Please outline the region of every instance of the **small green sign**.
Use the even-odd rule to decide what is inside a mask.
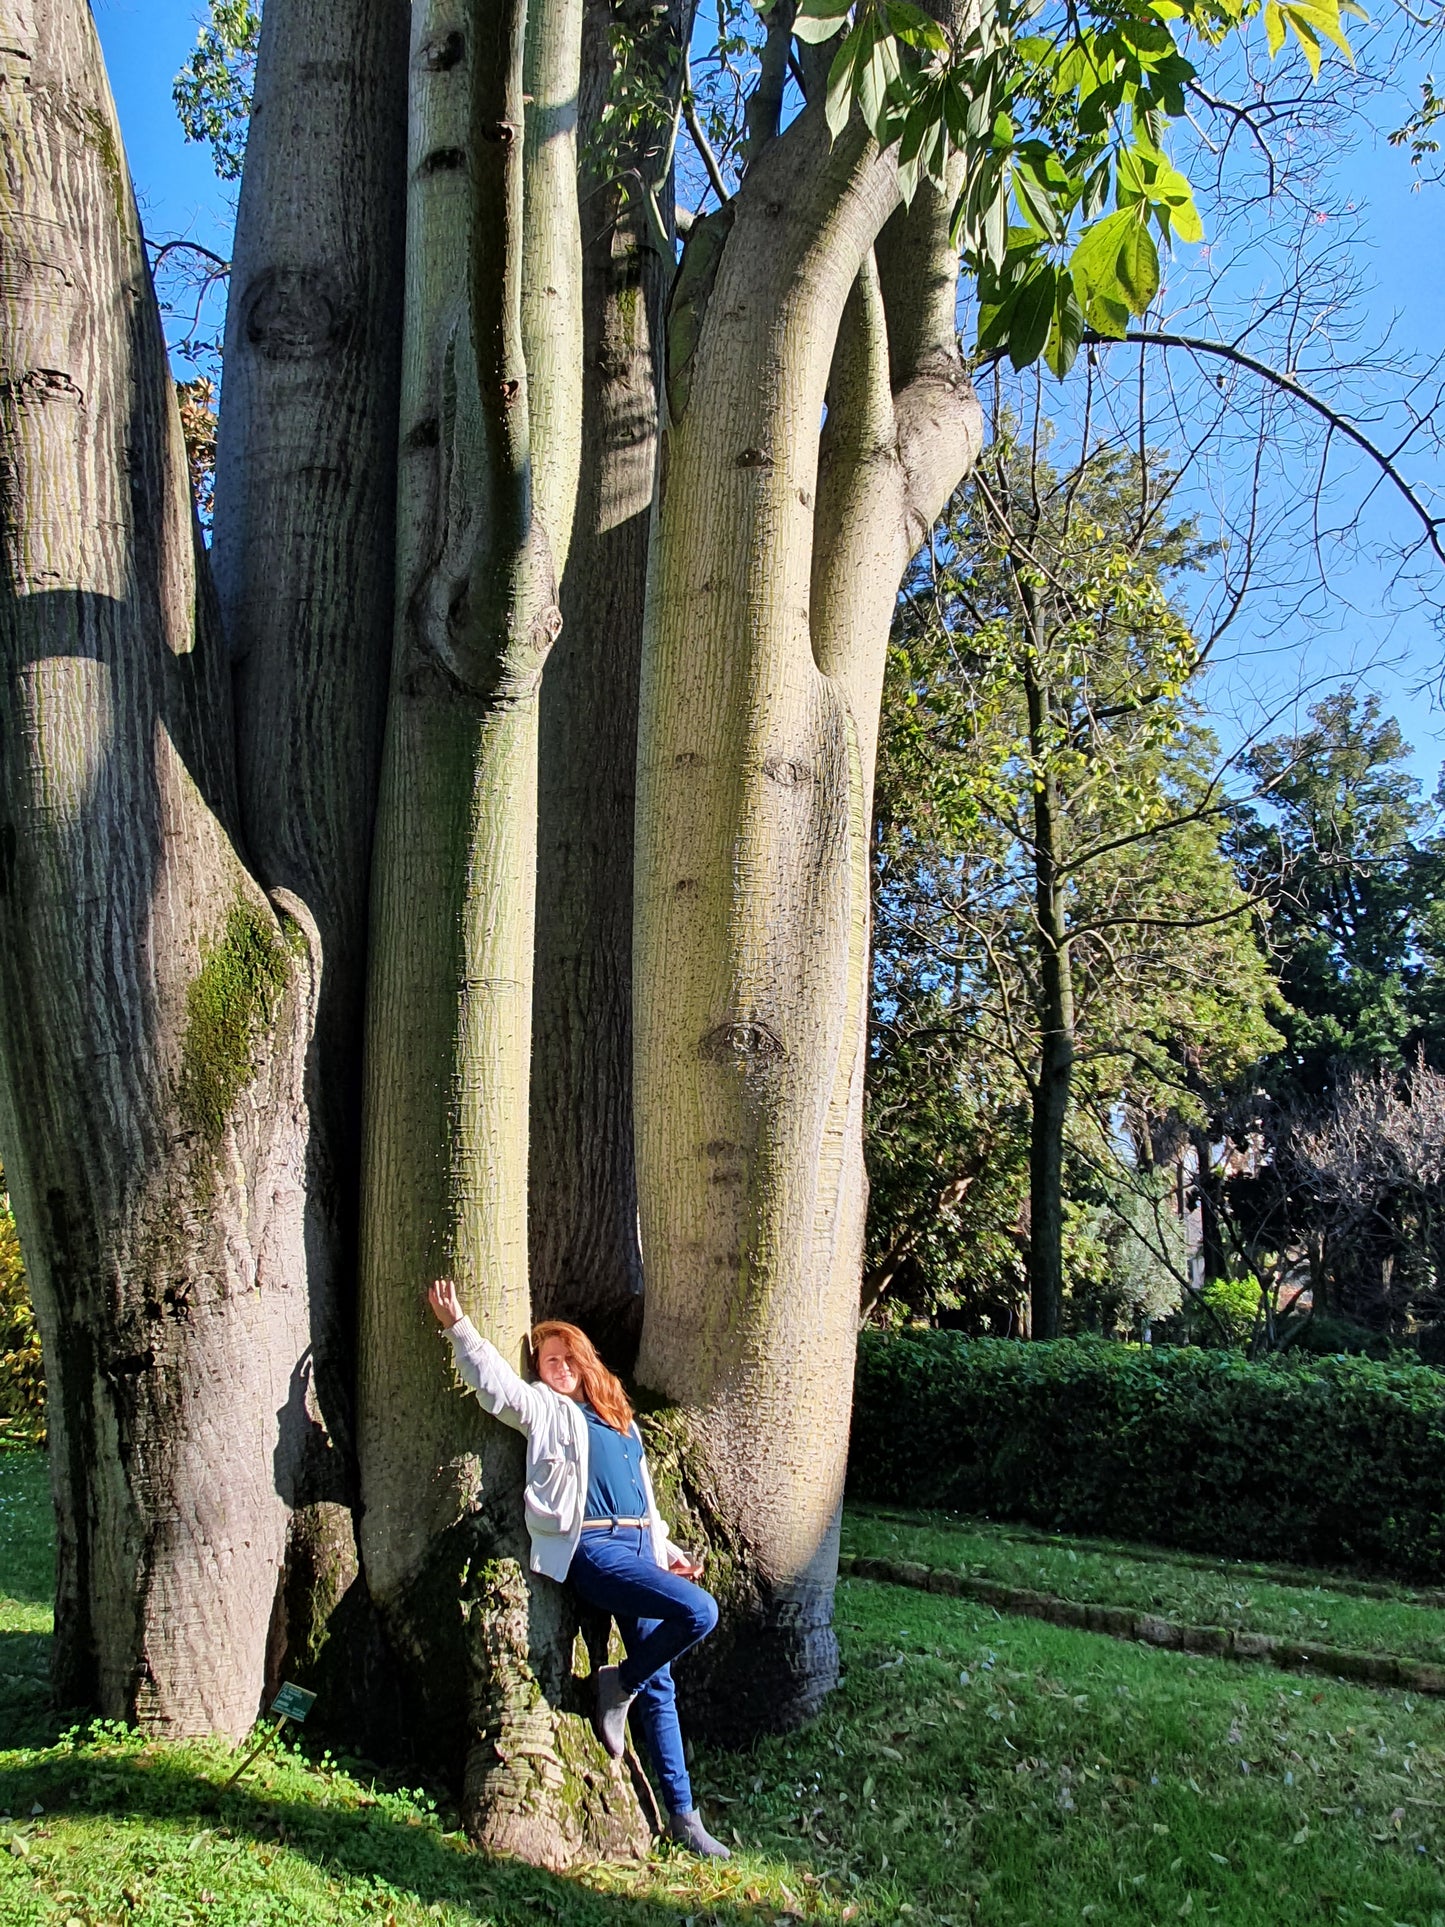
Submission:
[[[316,1694],[289,1682],[282,1685],[270,1709],[272,1714],[300,1722],[304,1722],[316,1699]]]

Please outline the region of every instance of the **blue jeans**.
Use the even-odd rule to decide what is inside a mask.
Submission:
[[[624,1689],[636,1694],[633,1710],[641,1725],[670,1814],[690,1812],[694,1806],[678,1720],[670,1663],[712,1631],[719,1615],[715,1601],[701,1587],[655,1564],[650,1533],[644,1527],[583,1531],[567,1577],[585,1603],[614,1617],[627,1656],[618,1671]]]

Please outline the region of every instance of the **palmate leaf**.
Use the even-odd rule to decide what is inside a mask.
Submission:
[[[1196,72],[1184,50],[1189,35],[1216,45],[1261,10],[1271,56],[1293,37],[1316,75],[1327,45],[1351,57],[1342,19],[1362,12],[1356,0],[1126,0],[1085,0],[1094,10],[1071,15],[1068,33],[1009,37],[1015,17],[987,6],[954,43],[912,0],[801,0],[794,32],[814,44],[842,34],[829,74],[825,113],[831,135],[838,137],[855,107],[882,148],[898,142],[899,185],[907,201],[924,177],[942,185],[955,153],[967,160],[950,234],[979,281],[980,349],[1005,350],[1018,368],[1043,357],[1056,376],[1068,373],[1087,326],[1118,339],[1159,293],[1161,270],[1156,234],[1166,243],[1202,241],[1204,233],[1190,182],[1163,152],[1169,122],[1185,111],[1185,88]],[[1011,202],[1028,226],[1009,228]]]
[[[890,90],[901,74],[898,44],[892,36],[878,31],[875,25],[865,56],[861,51],[855,62],[855,81],[857,98],[865,122],[882,144],[884,139],[882,124],[885,119]]]
[[[1038,263],[1016,295],[1008,337],[1009,358],[1016,370],[1021,370],[1036,360],[1043,351],[1054,322],[1058,273],[1052,264],[1044,261]]]
[[[943,83],[940,79],[935,85],[921,92],[907,112],[899,140],[899,182],[905,203],[910,204],[920,178],[926,177],[941,187],[944,183],[949,147],[947,132],[937,97]]]
[[[1074,251],[1069,264],[1078,301],[1086,321],[1100,333],[1122,339],[1132,314],[1142,313],[1158,287],[1158,256],[1141,218],[1143,203],[1131,208],[1119,209],[1088,228]]]
[[[794,20],[792,31],[798,40],[810,43],[824,42],[843,28],[854,0],[802,0]]]
[[[1343,9],[1336,0],[1268,0],[1265,9],[1266,33],[1271,55],[1275,54],[1283,44],[1287,29],[1296,36],[1314,75],[1317,79],[1322,57],[1321,39],[1330,41],[1353,66],[1353,53],[1341,23]],[[1359,11],[1351,5],[1351,13]]]
[[[834,58],[829,75],[825,107],[826,122],[834,140],[840,135],[850,115],[854,98],[856,61],[863,38],[864,29],[862,23],[855,23],[847,33]]]
[[[1063,380],[1072,367],[1080,347],[1085,323],[1071,277],[1064,272],[1056,276],[1055,303],[1053,319],[1043,351],[1046,364],[1057,379]]]
[[[1157,292],[1160,282],[1160,266],[1158,253],[1153,239],[1144,225],[1136,220],[1124,229],[1115,264],[1115,278],[1131,314],[1142,315]]]
[[[1015,198],[1024,217],[1046,239],[1056,242],[1063,239],[1063,227],[1049,183],[1039,178],[1034,166],[1022,156],[1017,156],[1012,171],[1012,185]]]
[[[939,24],[907,0],[886,0],[886,16],[893,35],[901,42],[922,52],[944,55],[948,48],[947,38]]]

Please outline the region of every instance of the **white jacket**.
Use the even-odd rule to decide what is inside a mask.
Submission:
[[[527,1440],[525,1518],[531,1541],[531,1570],[559,1581],[565,1580],[581,1534],[588,1480],[588,1425],[579,1402],[556,1392],[541,1382],[529,1383],[514,1372],[465,1315],[449,1328],[457,1369],[488,1412],[525,1435]],[[658,1566],[666,1568],[677,1550],[668,1540],[666,1524],[659,1516],[644,1452],[640,1463],[653,1549]],[[642,1443],[635,1423],[631,1431]]]

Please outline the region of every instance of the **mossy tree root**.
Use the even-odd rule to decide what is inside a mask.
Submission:
[[[529,1575],[516,1558],[497,1557],[472,1563],[463,1602],[471,1691],[471,1737],[463,1781],[462,1818],[476,1844],[560,1873],[581,1862],[645,1857],[652,1836],[626,1766],[608,1756],[582,1712],[567,1710],[587,1689],[572,1678],[571,1657],[577,1652],[576,1619],[560,1587]]]
[[[580,1637],[577,1611],[565,1588],[527,1571],[525,1534],[520,1525],[520,1489],[493,1492],[436,1541],[426,1562],[398,1597],[378,1603],[377,1625],[384,1630],[389,1691],[406,1702],[401,1722],[412,1754],[456,1789],[463,1825],[476,1846],[558,1873],[591,1861],[645,1858],[653,1833],[628,1766],[609,1757],[591,1729],[592,1668],[604,1655],[606,1629],[589,1625],[587,1640]],[[376,1735],[385,1747],[384,1721]]]

